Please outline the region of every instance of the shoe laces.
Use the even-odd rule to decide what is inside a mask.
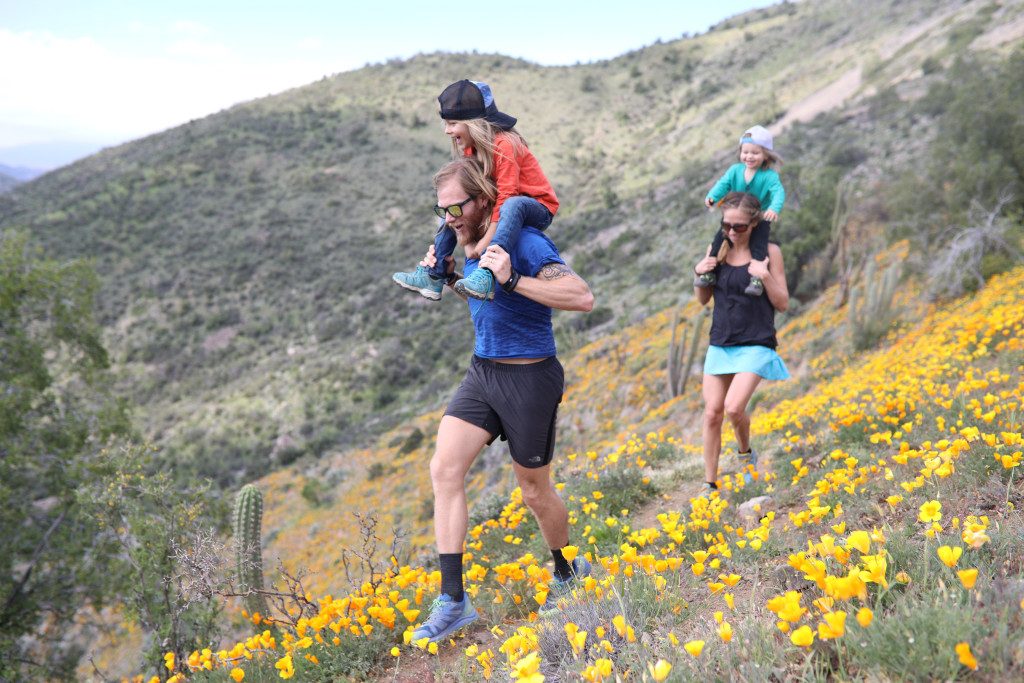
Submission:
[[[458,603],[449,597],[447,601],[443,600],[441,596],[437,596],[431,604],[429,616],[425,625],[439,621],[445,618],[451,613],[456,611],[456,609],[461,608],[461,603]]]
[[[493,300],[496,282],[496,278],[493,272],[488,268],[481,268],[480,271],[487,271],[490,275],[487,292],[481,302],[484,305]]]

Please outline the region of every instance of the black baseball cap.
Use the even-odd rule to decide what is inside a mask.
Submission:
[[[440,118],[448,120],[465,120],[482,118],[504,130],[510,130],[516,125],[517,119],[499,111],[495,103],[490,87],[486,83],[463,79],[448,86],[438,98],[440,105]]]

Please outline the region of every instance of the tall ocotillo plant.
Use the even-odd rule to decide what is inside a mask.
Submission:
[[[256,486],[250,484],[243,487],[236,496],[233,517],[233,527],[235,543],[237,577],[240,592],[244,594],[246,606],[251,614],[257,612],[264,616],[268,614],[267,602],[262,592],[264,588],[261,543],[262,494]]]
[[[668,351],[667,368],[667,388],[669,398],[673,398],[683,393],[699,348],[701,344],[701,333],[704,321],[707,316],[707,309],[705,308],[691,319],[691,333],[688,338],[685,330],[677,344],[677,332],[679,316],[678,309],[674,312],[672,326],[672,335]]]

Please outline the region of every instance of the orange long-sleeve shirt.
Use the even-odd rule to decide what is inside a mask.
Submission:
[[[500,133],[494,139],[494,179],[496,183],[498,194],[492,215],[492,221],[496,223],[499,219],[501,205],[510,197],[523,195],[536,199],[554,215],[559,207],[559,203],[554,191],[535,156],[523,145],[514,145],[507,135]],[[473,154],[472,148],[466,148],[465,153],[468,157]]]

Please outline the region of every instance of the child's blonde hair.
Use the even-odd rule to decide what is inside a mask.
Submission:
[[[528,147],[524,138],[515,130],[505,130],[483,118],[477,118],[459,121],[467,126],[471,145],[474,150],[474,155],[483,168],[485,175],[494,178],[495,139],[499,135],[505,135],[511,143],[515,152],[519,152],[520,146],[524,148]],[[458,159],[465,156],[453,138],[452,143],[452,159]]]

